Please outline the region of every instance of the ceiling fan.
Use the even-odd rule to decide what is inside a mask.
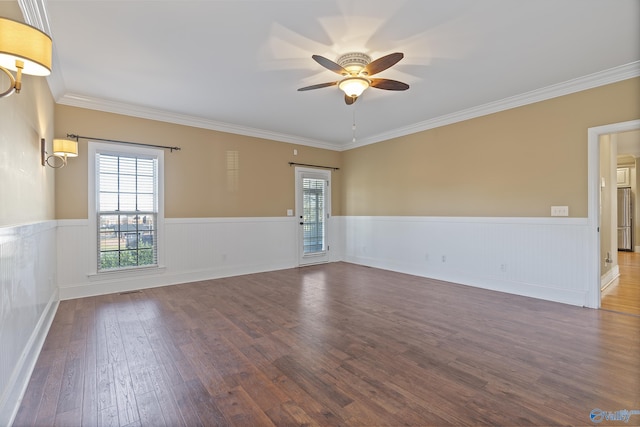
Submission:
[[[409,85],[400,81],[378,78],[370,78],[374,75],[389,68],[398,62],[404,57],[403,53],[398,52],[387,55],[372,61],[368,55],[362,53],[355,52],[345,54],[339,57],[336,62],[330,60],[320,55],[313,55],[312,58],[321,65],[327,69],[343,76],[343,79],[338,81],[318,84],[297,89],[300,91],[304,91],[333,86],[337,85],[345,94],[345,101],[347,105],[353,104],[362,93],[369,87],[394,91],[403,91],[409,89]]]

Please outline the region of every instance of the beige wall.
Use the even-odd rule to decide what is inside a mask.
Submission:
[[[640,77],[629,80],[537,103],[343,152],[343,211],[345,215],[458,216],[490,216],[549,217],[551,205],[568,205],[571,217],[587,217],[587,128],[640,118]]]
[[[165,153],[165,217],[170,218],[215,217],[254,217],[285,216],[288,209],[294,209],[295,193],[294,168],[287,165],[289,161],[340,167],[341,154],[338,152],[207,130],[73,107],[56,105],[56,137],[63,137],[68,133],[102,138],[181,147],[180,151]],[[79,158],[69,160],[68,166],[58,172],[56,187],[56,219],[76,219],[87,218],[87,140],[80,139]],[[332,173],[332,215],[341,215],[341,171]],[[298,149],[298,156],[293,155],[293,149]]]
[[[22,92],[0,100],[0,226],[15,225],[52,219],[54,215],[54,171],[50,168],[42,166],[40,162],[40,139],[45,138],[49,152],[51,147],[54,125],[54,103],[45,78],[24,75]],[[0,15],[23,22],[22,15],[16,2],[0,2]],[[1,72],[0,83],[3,92],[8,85],[8,78]]]
[[[343,152],[318,149],[60,105],[56,106],[55,136],[63,136],[67,133],[182,147],[182,151],[166,154],[165,186],[166,190],[165,208],[167,217],[215,217],[282,216],[294,205],[294,172],[287,162],[313,163],[342,167],[333,176],[333,215],[467,216],[548,217],[551,205],[568,205],[571,217],[587,217],[587,128],[640,118],[640,77],[613,84]],[[58,172],[56,187],[56,218],[87,218],[87,174],[86,141],[80,140],[80,157]],[[238,172],[227,168],[227,157],[238,155]],[[293,148],[298,148],[299,156],[293,156]]]

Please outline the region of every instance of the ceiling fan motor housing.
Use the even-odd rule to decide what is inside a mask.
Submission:
[[[352,52],[340,56],[337,60],[337,63],[350,73],[350,75],[358,75],[371,61],[371,57],[365,54],[357,52]]]

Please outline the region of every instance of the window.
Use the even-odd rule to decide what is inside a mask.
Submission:
[[[89,150],[95,160],[94,170],[90,172],[94,179],[94,191],[93,198],[95,209],[92,214],[97,232],[96,247],[97,251],[95,272],[103,272],[146,267],[157,267],[159,263],[159,239],[162,220],[161,185],[162,150],[122,147],[109,144],[96,144]]]

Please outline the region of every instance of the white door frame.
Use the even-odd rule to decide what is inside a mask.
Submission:
[[[329,262],[329,244],[328,246],[330,232],[331,202],[331,171],[322,169],[299,167],[295,167],[295,211],[296,221],[302,225],[297,225],[297,236],[296,241],[298,257],[298,266],[317,264]],[[324,242],[327,248],[323,253],[314,254],[305,256],[303,252],[303,231],[301,215],[302,215],[302,202],[301,198],[302,190],[302,180],[301,178],[303,174],[326,180],[329,184],[326,189],[324,205],[326,214],[324,220]]]
[[[599,142],[601,136],[603,135],[635,130],[640,130],[640,120],[634,120],[589,128],[588,131],[588,224],[589,228],[588,235],[588,253],[589,259],[588,263],[589,279],[586,306],[592,308],[600,308],[601,302],[601,293],[600,244],[600,234],[598,230],[600,220],[599,203],[600,181],[600,165]]]

